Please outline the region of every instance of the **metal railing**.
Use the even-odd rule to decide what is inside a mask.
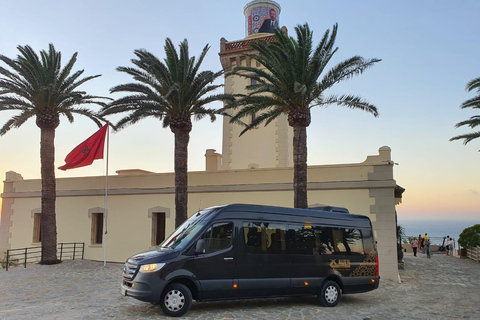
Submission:
[[[467,257],[475,261],[480,262],[480,247],[475,247],[471,248],[468,248],[466,249],[467,253]]]
[[[444,237],[437,237],[433,236],[435,237],[429,237],[430,243],[432,245],[440,245],[444,244],[445,245],[447,244],[446,239],[444,243]],[[415,236],[402,236],[402,243],[410,243],[409,239],[411,238],[415,238],[418,239],[418,236],[414,237]],[[455,239],[454,241],[456,242]]]
[[[41,246],[34,246],[36,247],[31,247],[15,249],[10,249],[6,251],[5,268],[7,272],[10,265],[17,264],[23,264],[24,268],[26,268],[27,262],[33,262],[41,260]],[[59,253],[60,258],[59,259],[61,262],[63,258],[75,260],[75,258],[84,258],[84,253],[85,243],[58,243],[58,249],[57,254]]]

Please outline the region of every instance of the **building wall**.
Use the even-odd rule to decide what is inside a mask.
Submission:
[[[396,183],[393,179],[392,165],[389,147],[382,147],[377,156],[369,156],[365,162],[357,164],[310,166],[308,170],[308,195],[310,204],[324,204],[347,207],[351,212],[369,216],[373,222],[379,253],[381,279],[398,280],[397,260],[395,238],[395,207],[394,190]],[[174,231],[174,173],[144,173],[140,174],[122,174],[109,177],[107,256],[107,261],[124,262],[129,256],[151,247],[152,235],[152,212],[166,212],[166,235]],[[293,193],[292,186],[293,168],[270,168],[271,169],[205,171],[189,173],[189,216],[201,208],[220,204],[237,203],[262,204],[291,207],[293,203]],[[104,245],[91,245],[91,213],[103,211],[105,206],[104,191],[105,177],[57,178],[57,224],[58,242],[86,242],[85,259],[103,260]],[[0,236],[0,251],[32,246],[34,212],[39,212],[41,205],[40,194],[41,180],[23,180],[19,174],[8,172],[4,184]]]

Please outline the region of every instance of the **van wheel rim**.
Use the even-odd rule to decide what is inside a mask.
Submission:
[[[335,287],[334,286],[330,286],[326,288],[325,293],[325,298],[328,303],[333,303],[337,300],[338,296],[338,293]]]
[[[177,312],[183,308],[185,304],[185,297],[181,291],[177,290],[170,290],[166,295],[164,301],[164,303],[167,309],[173,312]]]

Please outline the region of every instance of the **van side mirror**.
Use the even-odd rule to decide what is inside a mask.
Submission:
[[[205,240],[203,239],[199,239],[196,244],[195,250],[195,254],[205,253]]]

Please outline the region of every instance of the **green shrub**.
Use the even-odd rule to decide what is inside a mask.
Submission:
[[[463,248],[467,248],[480,246],[480,224],[476,224],[476,225],[466,228],[463,230],[459,237],[458,242]]]

